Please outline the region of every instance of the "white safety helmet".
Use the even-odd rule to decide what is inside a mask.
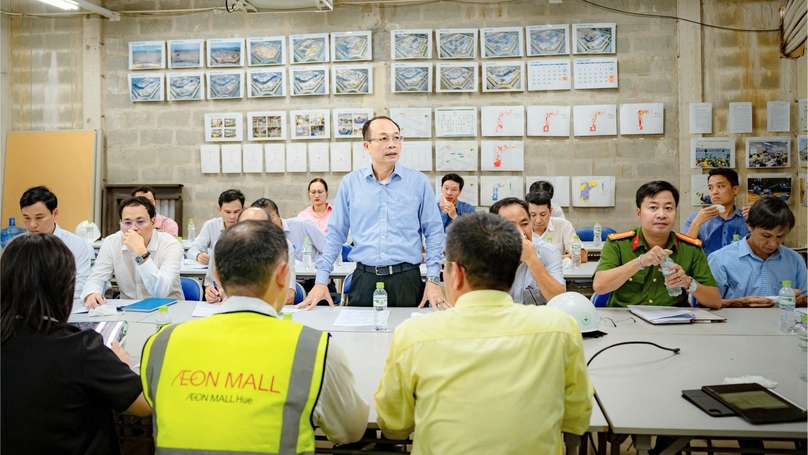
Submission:
[[[95,223],[85,220],[78,224],[75,230],[75,234],[81,238],[87,240],[88,232],[93,241],[98,240],[101,236],[101,232],[99,228]]]
[[[553,298],[547,302],[547,306],[558,309],[568,314],[574,318],[578,324],[582,334],[585,334],[599,331],[599,317],[596,309],[593,303],[582,294],[574,292],[565,292]]]

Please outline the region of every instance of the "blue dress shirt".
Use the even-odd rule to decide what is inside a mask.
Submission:
[[[325,241],[324,249],[316,263],[316,284],[326,284],[334,262],[341,249],[350,228],[354,246],[348,257],[349,261],[372,266],[384,266],[404,263],[419,264],[423,261],[421,237],[425,238],[427,276],[440,276],[440,263],[443,259],[444,234],[435,196],[428,179],[424,174],[397,163],[387,183],[383,184],[376,179],[371,166],[350,173],[343,178],[336,195]]]
[[[475,210],[473,206],[469,204],[462,201],[457,201],[456,210],[457,216],[461,216],[467,214],[475,213]],[[442,220],[444,231],[448,229],[449,225],[452,223],[453,219],[451,218],[445,213],[440,209],[440,203],[438,203],[438,207]]]
[[[805,294],[808,290],[808,277],[805,263],[800,255],[791,249],[782,245],[764,261],[754,253],[748,243],[748,236],[738,242],[730,245],[715,252],[708,257],[708,262],[722,298],[729,299],[751,296],[776,296],[782,286],[782,281],[791,280],[793,289],[799,289]]]
[[[749,230],[741,210],[736,208],[729,218],[725,220],[720,216],[711,219],[702,224],[698,233],[698,238],[702,241],[702,245],[705,255],[709,256],[713,252],[718,250],[732,243],[733,235],[737,233],[741,239],[748,234]],[[698,212],[693,212],[687,219],[684,225],[684,231],[686,234]]]
[[[314,222],[300,217],[294,217],[296,218],[282,219],[282,227],[287,239],[293,244],[295,251],[295,258],[302,262],[302,248],[305,237],[309,237],[312,247],[312,260],[315,262],[322,253],[324,245],[324,235]],[[294,264],[289,265],[294,267]]]

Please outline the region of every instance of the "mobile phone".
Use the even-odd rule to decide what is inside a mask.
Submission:
[[[105,345],[111,347],[112,341],[117,341],[122,344],[128,330],[128,321],[103,321],[101,322],[72,322],[71,324],[83,330],[94,330],[102,335]]]
[[[706,413],[714,417],[736,416],[737,413],[700,389],[682,390],[682,397],[684,398],[699,408]]]
[[[744,384],[718,385],[701,387],[703,391],[724,404],[746,420],[754,424],[777,423],[797,421],[805,421],[808,416],[805,411],[774,392],[756,383]]]

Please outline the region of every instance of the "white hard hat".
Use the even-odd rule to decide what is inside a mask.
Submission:
[[[553,298],[547,302],[547,306],[558,309],[568,314],[574,318],[578,324],[580,329],[583,334],[593,332],[597,332],[599,328],[599,319],[597,311],[593,303],[587,298],[580,293],[572,292],[565,292]]]
[[[81,238],[86,240],[88,236],[88,225],[89,227],[89,231],[93,241],[98,240],[101,236],[101,232],[98,226],[94,223],[87,220],[85,220],[78,224],[75,230],[75,234]]]

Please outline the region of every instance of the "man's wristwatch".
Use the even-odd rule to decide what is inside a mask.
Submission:
[[[150,252],[146,252],[144,255],[140,256],[136,256],[135,259],[136,263],[139,264],[143,263],[150,255]]]
[[[693,278],[691,276],[691,282],[687,289],[686,290],[687,292],[692,294],[697,289],[698,285],[697,281]]]
[[[427,276],[426,279],[427,282],[430,283],[437,285],[439,285],[440,281],[439,277],[437,276]]]

